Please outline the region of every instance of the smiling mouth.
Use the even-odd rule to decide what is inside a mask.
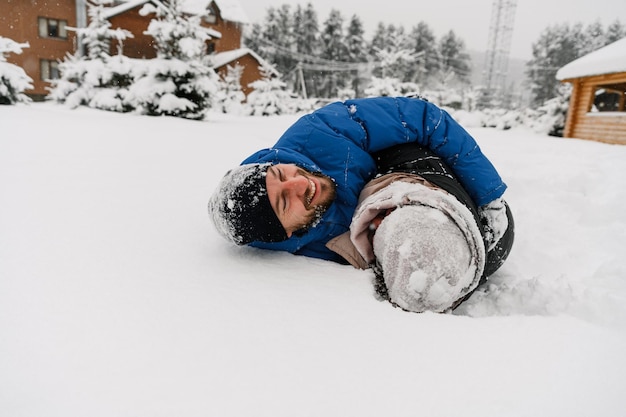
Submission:
[[[314,182],[310,179],[308,179],[310,185],[309,190],[308,194],[307,192],[306,200],[307,206],[311,206],[311,204],[316,192],[316,186]]]

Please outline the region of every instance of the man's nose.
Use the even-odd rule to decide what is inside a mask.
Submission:
[[[306,193],[309,186],[309,182],[307,178],[301,175],[295,175],[283,182],[283,186],[285,190],[298,196],[304,196]]]

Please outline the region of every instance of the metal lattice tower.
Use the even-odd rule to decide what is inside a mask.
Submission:
[[[511,39],[513,31],[516,5],[517,0],[493,0],[489,34],[483,76],[483,84],[485,89],[492,97],[505,88],[505,84],[508,71],[508,65]]]

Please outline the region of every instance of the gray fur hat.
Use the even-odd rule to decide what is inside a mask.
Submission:
[[[381,269],[389,300],[405,310],[416,312],[432,311],[443,312],[455,307],[462,299],[476,288],[483,273],[485,261],[485,250],[481,235],[475,220],[467,208],[445,192],[431,190],[427,190],[417,199],[406,205],[399,206],[383,219],[373,238],[373,248],[378,265]]]

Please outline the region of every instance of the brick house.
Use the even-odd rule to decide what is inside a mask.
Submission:
[[[77,19],[82,18],[76,14],[76,6],[77,0],[64,0],[46,1],[0,0],[0,36],[10,38],[19,43],[28,43],[30,47],[23,50],[22,54],[18,55],[12,54],[8,56],[8,61],[21,67],[33,80],[33,89],[25,92],[35,99],[42,99],[47,93],[45,79],[58,78],[59,74],[57,61],[62,60],[67,54],[75,51],[75,34],[66,28],[78,26]]]
[[[79,47],[75,34],[70,28],[75,27],[85,27],[87,23],[87,12],[85,0],[0,0],[0,36],[10,38],[19,43],[28,43],[30,48],[25,48],[20,55],[12,54],[8,56],[8,61],[22,67],[33,80],[33,89],[25,92],[35,100],[43,100],[47,94],[48,80],[59,78],[58,62],[64,59],[67,54],[73,54]],[[214,55],[215,68],[218,74],[224,74],[228,66],[240,65],[244,68],[240,84],[247,96],[251,90],[248,84],[261,78],[261,67],[270,65],[257,54],[241,45],[243,27],[249,22],[238,0],[185,0],[184,7],[186,13],[201,15],[202,25],[208,29],[212,37],[207,46],[207,53]],[[107,14],[113,28],[119,27],[130,31],[134,37],[124,42],[124,55],[134,58],[152,58],[156,56],[151,37],[144,34],[153,16],[140,13],[143,6],[149,2],[158,7],[163,7],[163,0],[128,0],[114,2]],[[279,75],[273,70],[273,75]]]

